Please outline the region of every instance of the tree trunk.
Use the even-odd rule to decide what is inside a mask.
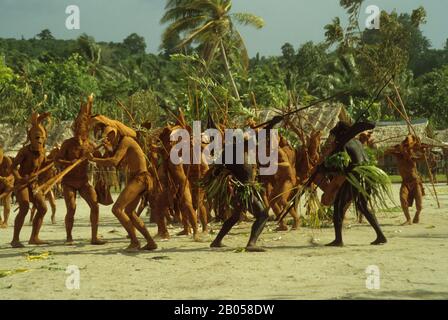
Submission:
[[[239,102],[240,100],[240,96],[233,76],[231,72],[230,67],[226,53],[222,40],[220,40],[220,47],[226,70],[228,74],[234,91],[235,97],[236,97]]]

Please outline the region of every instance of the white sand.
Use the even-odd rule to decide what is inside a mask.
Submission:
[[[160,250],[129,255],[123,251],[128,242],[125,233],[107,207],[102,207],[100,232],[109,243],[101,247],[89,245],[90,231],[87,206],[79,199],[74,235],[80,241],[75,246],[63,246],[65,231],[63,224],[65,209],[63,201],[58,199],[57,225],[50,225],[48,213],[41,235],[42,239],[51,240],[52,245],[42,247],[28,246],[24,249],[11,249],[8,244],[12,237],[12,227],[6,230],[0,229],[0,270],[18,269],[23,268],[30,271],[0,278],[0,299],[282,299],[448,299],[448,186],[438,185],[442,209],[437,209],[435,202],[428,192],[421,224],[405,227],[398,226],[403,220],[402,213],[379,214],[379,220],[389,241],[388,245],[375,247],[368,244],[376,238],[373,230],[367,225],[356,224],[351,213],[344,231],[345,248],[329,248],[322,245],[333,240],[333,228],[315,231],[305,228],[292,232],[274,232],[275,225],[270,221],[259,242],[270,250],[265,253],[248,253],[234,250],[245,246],[251,224],[244,223],[236,227],[226,239],[227,249],[218,251],[208,248],[212,236],[204,236],[204,243],[195,243],[188,237],[174,237],[166,242],[158,242]],[[65,271],[68,265],[77,265],[80,269],[80,290],[68,290],[65,283],[68,275]],[[370,290],[366,288],[366,268],[370,265],[378,266],[380,271],[380,290]],[[30,249],[40,252],[51,251],[50,257],[45,260],[28,261],[24,255]],[[26,225],[22,232],[22,240],[28,239],[32,227]],[[313,235],[320,240],[318,245],[311,244],[310,239]],[[150,225],[151,234],[155,233],[155,225]],[[180,229],[170,229],[172,235]],[[396,196],[399,186],[394,186]]]

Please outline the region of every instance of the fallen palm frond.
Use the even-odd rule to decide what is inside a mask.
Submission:
[[[44,260],[48,259],[51,255],[51,252],[47,251],[41,253],[33,252],[35,251],[30,251],[25,254],[27,261]]]
[[[29,272],[29,269],[20,268],[22,269],[3,270],[0,270],[0,278],[6,277],[12,275],[19,273]]]

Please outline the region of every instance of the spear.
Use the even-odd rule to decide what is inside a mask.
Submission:
[[[21,190],[25,188],[30,184],[35,181],[38,177],[38,176],[52,168],[54,166],[54,162],[52,162],[46,166],[35,173],[29,178],[27,182],[21,185],[17,186],[15,186],[12,190],[5,192],[4,193],[0,195],[0,200],[4,199],[5,198],[10,194],[13,192],[16,192]]]
[[[268,125],[273,122],[277,123],[279,122],[286,117],[299,112],[302,111],[306,110],[314,106],[324,102],[332,100],[344,94],[348,93],[348,91],[344,91],[336,94],[332,96],[319,100],[316,101],[304,107],[301,107],[294,110],[286,113],[282,115],[276,116],[272,119],[256,126],[251,129],[256,129]]]
[[[84,161],[87,160],[87,157],[82,157],[69,166],[57,175],[50,179],[46,182],[38,187],[33,191],[33,194],[36,194],[41,191],[44,195],[48,193],[54,185],[61,181],[65,175],[66,175],[76,167]]]
[[[42,191],[44,195],[48,193],[54,185],[58,183],[71,171],[83,162],[89,159],[86,155],[73,163],[67,167],[65,169],[55,176],[36,188],[33,192],[33,194],[37,194],[38,192]],[[94,151],[98,150],[104,145],[102,144],[101,144],[94,149]]]

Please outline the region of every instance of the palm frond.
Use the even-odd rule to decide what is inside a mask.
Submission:
[[[265,22],[261,17],[248,13],[234,13],[232,14],[231,15],[232,19],[239,23],[240,24],[246,26],[252,26],[258,29],[264,28]]]

